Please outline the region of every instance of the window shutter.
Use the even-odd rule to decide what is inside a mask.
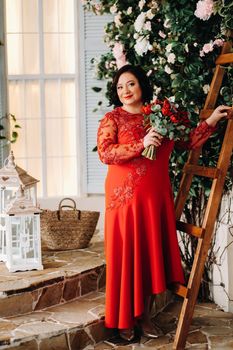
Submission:
[[[107,107],[108,102],[104,96],[105,92],[106,81],[100,81],[95,78],[94,65],[90,63],[92,58],[97,58],[109,50],[104,41],[104,27],[106,23],[112,20],[112,16],[108,15],[97,16],[92,13],[84,11],[83,16],[83,22],[81,26],[83,29],[83,46],[80,47],[81,60],[80,81],[80,100],[81,104],[80,113],[80,117],[85,120],[85,126],[82,122],[81,132],[85,130],[85,136],[83,139],[82,145],[86,155],[84,163],[86,168],[85,175],[83,173],[83,188],[84,192],[91,194],[104,193],[104,181],[106,174],[107,166],[101,163],[96,152],[92,151],[96,144],[97,133],[99,121],[107,111],[112,109]],[[92,112],[98,105],[99,100],[103,102],[103,107],[96,112]],[[102,88],[102,91],[98,93],[92,90],[93,87],[98,87]]]
[[[6,51],[5,42],[5,35],[4,31],[5,27],[5,23],[4,14],[5,14],[4,7],[4,3],[2,0],[0,3],[0,119],[0,124],[4,126],[4,130],[0,133],[5,136],[9,134],[9,121],[4,118],[7,114],[7,85],[6,70],[5,49]],[[7,157],[9,151],[9,147],[6,141],[1,139],[0,144],[0,167],[2,167],[4,159]]]

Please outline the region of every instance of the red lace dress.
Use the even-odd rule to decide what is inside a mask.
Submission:
[[[176,232],[174,205],[169,176],[169,157],[175,142],[165,138],[156,152],[156,160],[152,161],[141,156],[145,131],[143,125],[143,116],[139,114],[132,114],[118,107],[111,112],[106,114],[99,126],[97,143],[99,156],[102,162],[109,165],[105,184],[106,202],[105,225],[105,245],[107,268],[106,293],[106,310],[105,323],[108,328],[129,328],[133,326],[135,318],[141,315],[144,309],[144,296],[161,293],[166,290],[168,284],[175,282],[184,283],[183,273]],[[191,148],[198,147],[206,141],[214,129],[205,122],[201,122],[197,128],[192,131],[187,147]]]

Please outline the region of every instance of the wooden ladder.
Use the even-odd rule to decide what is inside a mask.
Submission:
[[[216,169],[197,165],[201,149],[191,151],[188,160],[183,169],[183,175],[180,186],[175,205],[176,209],[177,229],[197,237],[198,241],[193,264],[187,287],[180,284],[176,284],[174,289],[175,293],[183,297],[184,299],[179,319],[176,333],[173,345],[173,349],[183,350],[184,349],[196,302],[207,256],[210,246],[213,232],[221,200],[226,174],[229,166],[233,148],[233,119],[227,121],[227,126]],[[182,214],[194,174],[195,175],[207,177],[212,179],[212,185],[202,225],[200,228],[196,226],[179,221]],[[225,69],[222,65],[233,63],[232,43],[226,42],[223,47],[221,53],[216,61],[216,67],[208,95],[205,103],[204,108],[201,112],[200,117],[204,119],[211,115],[214,109],[219,92],[221,87]]]

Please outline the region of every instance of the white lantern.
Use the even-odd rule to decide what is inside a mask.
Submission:
[[[21,186],[23,186],[25,195],[28,199],[32,199],[34,206],[36,206],[37,202],[37,196],[36,185],[38,180],[27,174],[27,172],[15,164],[15,160],[12,150],[9,156],[5,161],[2,169],[0,169],[0,261],[6,261],[6,232],[5,211],[7,207],[16,196],[16,193]]]
[[[40,210],[34,206],[32,200],[25,197],[21,186],[21,188],[17,193],[16,199],[12,201],[6,209],[5,219],[6,221],[6,265],[10,272],[30,270],[36,269],[37,270],[42,270],[43,268],[41,260],[41,251],[40,228]]]

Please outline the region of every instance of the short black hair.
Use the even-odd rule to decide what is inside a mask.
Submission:
[[[137,79],[139,83],[140,87],[142,91],[142,102],[144,103],[148,103],[152,100],[153,94],[153,89],[151,85],[148,77],[143,69],[139,66],[135,66],[128,64],[129,65],[125,65],[118,70],[115,75],[112,82],[110,89],[110,105],[114,105],[115,107],[122,106],[122,104],[120,100],[119,99],[117,92],[117,85],[120,77],[123,73],[128,72],[132,73]]]

